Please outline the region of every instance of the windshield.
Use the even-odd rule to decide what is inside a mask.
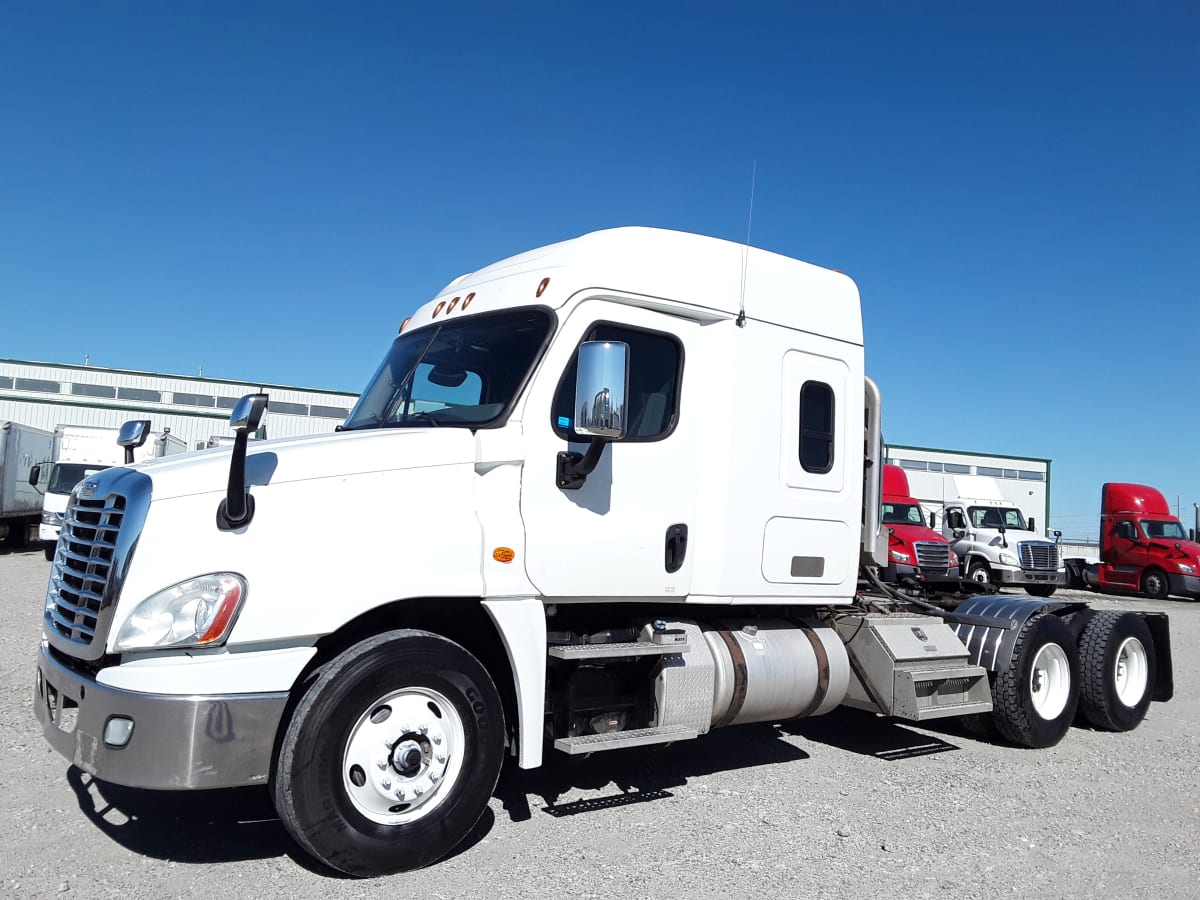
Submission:
[[[1142,520],[1140,523],[1147,540],[1186,540],[1187,537],[1181,524],[1175,520]]]
[[[88,476],[104,470],[110,467],[105,465],[70,463],[62,463],[53,465],[46,491],[53,493],[69,494],[78,483]]]
[[[1026,522],[1021,511],[1015,508],[989,507],[970,507],[968,512],[973,526],[977,528],[998,528],[1002,525],[1007,529],[1027,530]]]
[[[386,427],[428,427],[432,426],[479,427],[501,418],[511,406],[536,363],[551,331],[552,315],[543,308],[521,308],[448,321],[399,336],[344,425],[344,430]]]
[[[883,524],[897,524],[920,525],[924,524],[921,508],[915,504],[893,503],[884,502],[883,507]]]

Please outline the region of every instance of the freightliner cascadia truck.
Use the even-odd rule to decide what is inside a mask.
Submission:
[[[948,540],[927,525],[919,501],[912,497],[906,473],[900,466],[885,463],[883,471],[882,522],[888,533],[888,556],[886,565],[878,570],[883,581],[939,590],[955,590],[959,587],[960,573],[959,560]]]
[[[949,612],[886,586],[876,571],[887,564],[888,534],[882,523],[881,396],[866,374],[858,289],[845,274],[709,237],[645,228],[615,228],[534,250],[457,278],[405,322],[339,433],[247,443],[269,398],[248,394],[231,414],[235,445],[106,470],[83,481],[71,496],[52,568],[33,692],[45,738],[78,767],[109,783],[166,791],[267,784],[284,828],[311,856],[350,875],[369,876],[426,866],[451,852],[485,811],[506,756],[523,769],[540,766],[547,754],[579,755],[695,739],[718,727],[826,714],[842,704],[916,722],[959,716],[1020,746],[1045,747],[1061,741],[1079,712],[1099,728],[1129,730],[1173,690],[1168,625],[1164,614],[1093,612],[1085,604],[1026,597],[975,596]],[[369,521],[370,528],[330,532],[328,521]]]
[[[1089,563],[1083,559],[1065,559],[1072,584],[1108,593],[1134,593],[1162,600],[1172,595],[1193,598],[1200,597],[1200,545],[1173,514],[1163,494],[1151,486],[1129,483],[1105,483],[1102,488],[1100,527],[1100,563]]]

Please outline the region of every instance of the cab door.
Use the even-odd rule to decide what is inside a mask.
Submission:
[[[1137,523],[1130,519],[1122,519],[1111,524],[1112,532],[1109,541],[1108,552],[1103,555],[1102,578],[1104,584],[1116,587],[1137,588],[1140,583],[1141,572],[1147,561],[1147,547],[1138,530]]]
[[[699,450],[698,415],[687,415],[687,364],[701,327],[692,321],[604,300],[590,300],[580,304],[564,323],[531,388],[523,420],[526,449],[520,506],[526,531],[525,564],[529,579],[543,595],[553,598],[684,598],[690,589]],[[558,454],[562,451],[586,452],[589,440],[573,430],[579,414],[575,394],[577,346],[586,339],[627,343],[629,383],[625,412],[626,438],[606,445],[595,469],[578,489],[564,490],[557,485]]]

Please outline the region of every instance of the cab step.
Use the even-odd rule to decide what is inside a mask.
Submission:
[[[659,656],[689,652],[689,645],[684,641],[662,643],[646,641],[620,642],[588,644],[571,644],[551,645],[548,650],[549,656],[565,660],[578,660],[648,656]]]
[[[581,755],[610,750],[650,745],[663,744],[696,738],[698,734],[697,729],[675,726],[647,728],[555,739],[554,748],[569,755]]]

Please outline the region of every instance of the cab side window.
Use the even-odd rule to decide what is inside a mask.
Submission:
[[[677,339],[670,335],[606,323],[597,323],[583,339],[623,342],[629,345],[629,389],[627,397],[627,442],[642,442],[659,440],[670,434],[678,418],[680,387],[684,351]],[[578,435],[573,428],[575,414],[573,409],[577,372],[577,353],[564,372],[556,393],[552,411],[552,426],[561,439],[575,441],[589,441],[589,437]]]
[[[800,390],[800,411],[799,458],[804,471],[816,474],[823,474],[832,471],[834,460],[834,392],[830,385],[816,381],[805,381]]]

